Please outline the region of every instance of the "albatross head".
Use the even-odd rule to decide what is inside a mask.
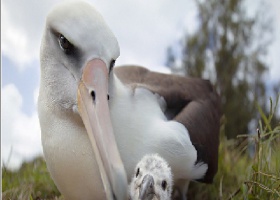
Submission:
[[[118,151],[113,132],[110,117],[108,103],[108,85],[110,74],[115,62],[119,55],[119,48],[117,40],[101,16],[90,4],[83,2],[68,2],[58,6],[48,15],[44,34],[41,46],[41,85],[39,101],[43,101],[48,98],[47,107],[54,107],[54,112],[59,111],[66,112],[75,115],[80,115],[87,130],[100,171],[105,189],[109,189],[117,199],[125,199],[127,183],[126,174]]]

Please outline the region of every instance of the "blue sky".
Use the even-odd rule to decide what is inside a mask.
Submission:
[[[34,60],[25,70],[18,70],[15,63],[13,63],[10,59],[3,55],[2,58],[2,87],[4,87],[9,84],[14,84],[18,89],[22,95],[23,99],[23,103],[24,105],[22,108],[22,112],[23,112],[30,116],[36,109],[36,105],[34,103],[34,99],[32,95],[31,95],[39,84],[39,62],[38,60]]]
[[[29,160],[39,155],[42,155],[42,149],[40,139],[40,131],[36,107],[36,101],[38,94],[40,74],[39,54],[40,42],[42,36],[45,18],[52,6],[61,1],[57,0],[45,0],[41,1],[35,0],[3,0],[1,7],[1,25],[2,75],[1,100],[1,133],[2,141],[1,150],[2,156],[1,163],[9,166],[10,168],[15,169],[19,167],[23,160]],[[197,11],[194,1],[177,0],[175,4],[173,0],[138,0],[134,1],[128,0],[110,1],[112,0],[89,0],[98,9],[105,19],[118,39],[121,49],[121,55],[116,64],[136,64],[143,65],[153,70],[165,72],[169,73],[169,69],[164,66],[167,47],[179,41],[186,31],[192,34],[197,28]],[[274,20],[274,38],[266,60],[271,67],[268,78],[271,82],[280,81],[280,0],[268,0],[269,11],[272,15]],[[248,0],[247,6],[250,12],[254,10],[256,0]]]

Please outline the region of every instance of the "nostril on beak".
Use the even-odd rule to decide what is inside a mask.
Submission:
[[[108,102],[110,98],[110,95],[108,93],[107,96]]]
[[[95,91],[91,91],[91,93],[90,93],[92,97],[93,101],[94,103],[96,98]]]

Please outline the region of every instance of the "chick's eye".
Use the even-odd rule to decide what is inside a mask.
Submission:
[[[167,182],[164,180],[163,180],[161,185],[163,190],[165,190],[167,186]]]
[[[136,174],[136,178],[138,176],[140,172],[140,168],[138,168]]]
[[[73,46],[66,38],[64,35],[60,34],[58,38],[59,42],[61,48],[68,53],[71,49]]]

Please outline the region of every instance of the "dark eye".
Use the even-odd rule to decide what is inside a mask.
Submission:
[[[167,182],[164,180],[163,179],[161,186],[163,190],[165,190],[167,186]]]
[[[136,174],[136,178],[138,176],[140,172],[140,168],[138,168]]]
[[[58,38],[60,46],[62,49],[63,50],[67,53],[70,53],[71,49],[72,51],[73,46],[66,38],[64,35],[60,34]]]
[[[110,64],[109,72],[111,72],[115,64],[115,60],[112,60]]]

